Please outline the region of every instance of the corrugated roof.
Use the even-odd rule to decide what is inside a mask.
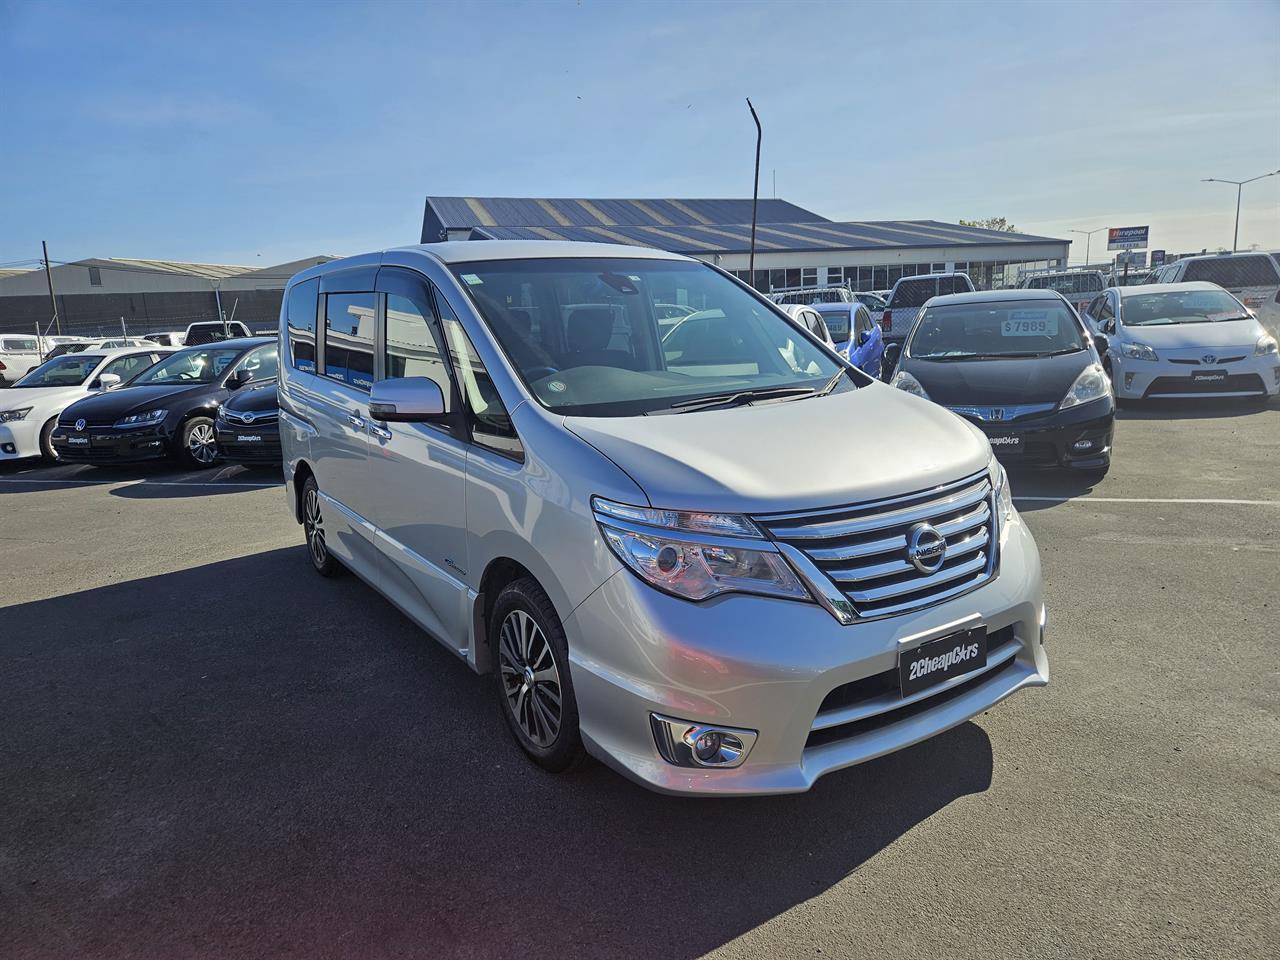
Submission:
[[[579,226],[673,226],[703,224],[733,224],[750,221],[752,200],[746,199],[612,199],[428,197],[427,202],[446,230],[483,226],[568,227]],[[781,199],[763,199],[759,202],[757,222],[825,222],[826,218]]]
[[[240,265],[214,264],[161,260],[150,260],[119,258],[95,258],[76,262],[76,265],[97,266],[106,269],[115,268],[204,277],[210,279],[228,278],[249,272],[256,268]]]
[[[935,247],[989,245],[1019,245],[1033,243],[1066,243],[1056,238],[1002,232],[931,221],[886,221],[841,223],[828,221],[818,223],[798,222],[757,224],[757,252],[790,252],[834,250],[901,249]],[[686,254],[737,253],[750,249],[750,223],[699,225],[678,224],[659,226],[520,225],[475,227],[473,236],[495,239],[534,239],[632,243]]]
[[[36,268],[25,267],[21,268],[0,268],[0,279],[6,278],[31,272]]]

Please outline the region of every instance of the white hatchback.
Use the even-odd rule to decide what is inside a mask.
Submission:
[[[1111,376],[1116,397],[1123,400],[1181,397],[1254,397],[1264,402],[1280,390],[1280,359],[1276,340],[1237,298],[1211,282],[1191,282],[1110,288],[1091,301],[1085,318],[1105,348],[1104,365]]]
[[[0,462],[28,457],[41,456],[51,461],[58,459],[49,438],[60,413],[71,404],[83,398],[125,383],[173,350],[153,345],[150,349],[133,347],[114,350],[73,353],[52,358],[26,375],[11,388],[0,392]]]

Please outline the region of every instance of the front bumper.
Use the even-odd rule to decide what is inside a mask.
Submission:
[[[1222,353],[1240,357],[1224,362],[1206,364],[1201,356],[1182,355],[1190,352],[1160,355],[1157,361],[1146,361],[1116,356],[1111,359],[1113,386],[1117,397],[1123,399],[1260,397],[1280,393],[1280,359],[1275,354],[1257,357],[1251,355],[1252,347],[1235,349],[1223,348]]]
[[[28,413],[28,419],[0,424],[0,462],[30,457],[39,456],[41,452],[39,446],[39,434],[42,424],[36,424]]]
[[[909,614],[842,626],[818,604],[733,594],[696,605],[654,590],[623,569],[575,609],[565,622],[581,729],[588,750],[616,770],[656,791],[677,794],[746,795],[805,791],[823,774],[892,752],[956,726],[1024,687],[1046,685],[1050,673],[1040,625],[1042,607],[1040,562],[1034,540],[1019,517],[1003,526],[1000,573],[994,580],[960,598]],[[981,623],[993,638],[987,667],[906,700],[882,681],[897,668],[899,651]],[[743,765],[730,769],[684,768],[664,761],[655,744],[650,715],[759,732]]]
[[[121,429],[105,426],[87,426],[80,432],[70,426],[59,424],[51,434],[51,442],[60,459],[69,462],[109,463],[132,462],[161,458],[168,455],[171,435],[164,425],[132,429]]]
[[[1114,427],[1114,403],[1109,397],[1062,410],[1055,410],[1042,415],[1004,422],[993,422],[965,417],[987,435],[994,454],[1007,467],[1062,467],[1085,470],[1103,469],[1110,464]]]
[[[227,462],[241,464],[280,463],[282,458],[278,423],[274,422],[247,425],[231,423],[219,418],[215,424],[215,433],[219,458]]]

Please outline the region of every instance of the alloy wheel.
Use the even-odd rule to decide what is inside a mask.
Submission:
[[[526,611],[518,609],[507,615],[500,630],[499,659],[503,690],[514,719],[528,738],[539,747],[547,747],[554,743],[559,733],[562,716],[562,693],[559,672],[552,649],[541,628]]]
[[[327,551],[324,527],[317,490],[311,487],[306,493],[304,508],[304,527],[306,540],[314,563],[318,567],[323,566],[327,558]]]
[[[213,425],[201,423],[194,426],[190,431],[188,437],[188,450],[193,460],[201,464],[213,464],[216,454],[216,443]]]

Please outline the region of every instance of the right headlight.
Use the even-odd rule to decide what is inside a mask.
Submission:
[[[993,455],[989,461],[988,470],[990,479],[996,494],[998,520],[1003,523],[1009,521],[1012,517],[1014,509],[1006,471]]]
[[[922,385],[911,373],[899,369],[891,381],[890,385],[911,394],[925,399],[929,399]]]
[[[801,600],[813,599],[781,555],[775,550],[748,518],[737,515],[651,509],[622,504],[596,497],[592,501],[593,513],[608,546],[623,563],[650,585],[695,602],[732,591]]]
[[[1153,348],[1145,344],[1133,342],[1125,342],[1121,344],[1121,352],[1124,357],[1131,359],[1154,362],[1159,360]]]
[[[1101,366],[1097,364],[1088,364],[1078,376],[1059,405],[1061,410],[1108,396],[1111,392],[1110,382]]]

